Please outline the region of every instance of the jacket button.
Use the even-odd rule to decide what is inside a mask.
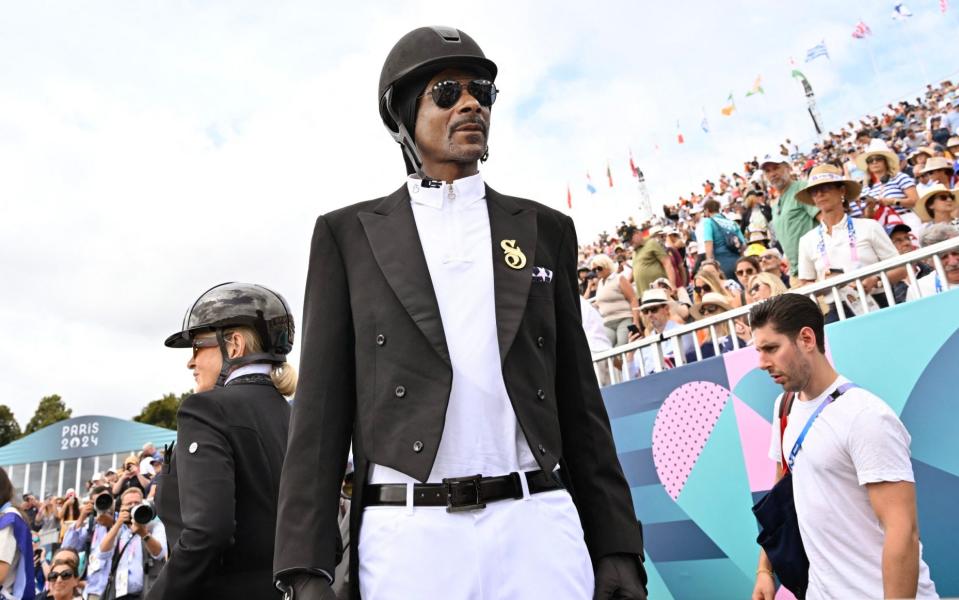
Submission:
[[[415,453],[419,453],[423,450],[424,444],[420,441],[415,441],[412,447],[412,448]]]
[[[545,447],[541,444],[539,444],[538,447],[538,449],[541,455],[545,455],[547,451]]]
[[[546,398],[546,394],[544,390],[542,389],[538,389],[536,394],[539,400],[545,400]]]
[[[386,342],[386,337],[382,334],[378,334],[376,337],[376,344],[379,346],[384,346]]]
[[[406,394],[406,390],[405,386],[401,385],[400,385],[395,388],[395,396],[399,398],[403,398]]]
[[[543,348],[545,344],[545,340],[544,337],[540,336],[539,338],[538,336],[536,343],[539,348]]]

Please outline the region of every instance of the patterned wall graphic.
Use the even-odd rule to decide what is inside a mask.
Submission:
[[[621,463],[632,491],[635,512],[644,525],[651,598],[747,598],[751,593],[758,554],[757,526],[750,508],[774,483],[775,464],[767,458],[773,403],[782,389],[757,367],[756,351],[748,348],[603,390]],[[880,396],[898,412],[910,433],[924,555],[941,596],[959,596],[959,549],[959,513],[956,509],[959,492],[959,401],[955,391],[955,372],[959,350],[959,290],[828,326],[827,339],[832,359],[840,373]],[[785,589],[776,598],[792,598]]]

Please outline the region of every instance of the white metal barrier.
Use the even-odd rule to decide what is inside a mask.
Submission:
[[[696,336],[698,332],[708,329],[715,356],[720,355],[720,344],[716,326],[725,323],[734,349],[740,349],[739,339],[735,332],[735,321],[748,323],[751,304],[723,312],[670,330],[661,334],[651,336],[593,355],[594,365],[599,382],[603,386],[633,379],[627,355],[649,349],[653,352],[654,371],[662,370],[665,358],[669,356],[674,362],[676,367],[683,365],[686,357],[682,347],[683,336],[691,336],[697,361],[703,359],[702,350]],[[889,307],[896,304],[887,271],[907,266],[907,278],[910,288],[919,290],[913,265],[931,258],[935,272],[943,283],[947,281],[940,254],[959,248],[959,237],[948,240],[847,273],[788,291],[806,295],[815,300],[819,296],[832,295],[840,321],[856,315],[846,315],[839,290],[849,284],[855,285],[860,301],[860,311],[865,314],[875,310],[868,303],[862,280],[879,274],[884,295]],[[641,354],[637,363],[640,378],[647,374]]]

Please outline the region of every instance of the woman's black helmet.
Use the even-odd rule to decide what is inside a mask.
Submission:
[[[387,57],[381,71],[378,89],[379,112],[382,120],[392,136],[401,146],[407,161],[408,171],[424,176],[420,159],[409,123],[405,123],[398,108],[397,89],[413,82],[419,82],[423,85],[434,75],[444,69],[453,67],[472,68],[482,73],[492,81],[497,76],[497,68],[494,62],[487,58],[477,43],[464,32],[451,27],[434,26],[418,28],[404,35],[394,46]],[[413,93],[422,92],[414,86]]]

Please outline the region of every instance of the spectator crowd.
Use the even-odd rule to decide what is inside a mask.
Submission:
[[[744,162],[741,170],[702,182],[702,187],[664,207],[662,215],[638,224],[633,218],[579,249],[579,284],[584,303],[584,321],[596,329],[587,336],[594,353],[663,332],[668,329],[762,300],[811,283],[824,281],[959,235],[959,192],[956,173],[959,168],[959,86],[946,80],[937,86],[929,84],[923,97],[888,105],[881,114],[860,119],[824,136],[806,152],[787,139],[778,149]],[[932,260],[915,262],[912,277],[905,266],[885,272],[895,303],[934,294],[959,285],[959,251],[941,254],[945,281],[933,268]],[[840,287],[838,303],[833,294],[823,294],[819,301],[827,322],[889,306],[881,276],[863,278],[861,291],[853,282]],[[741,346],[749,343],[749,325],[736,321],[735,331],[720,323],[714,330],[683,337],[682,350],[687,360],[695,360],[697,344],[702,358],[734,348],[733,335]],[[649,356],[637,353],[632,362],[644,364],[643,373],[657,368]],[[673,358],[666,352],[662,367],[669,367]]]

